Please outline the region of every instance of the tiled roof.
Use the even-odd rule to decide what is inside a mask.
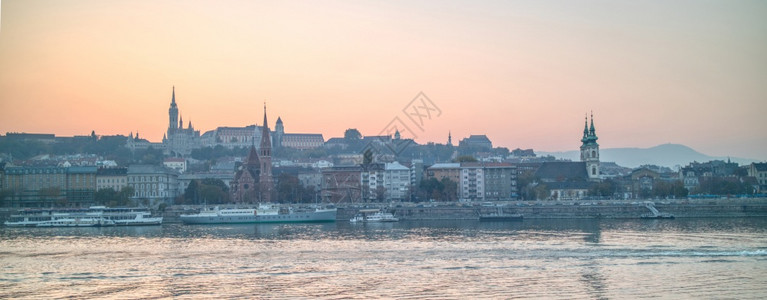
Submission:
[[[585,162],[544,162],[538,169],[535,174],[538,177],[545,181],[586,180],[588,177]]]

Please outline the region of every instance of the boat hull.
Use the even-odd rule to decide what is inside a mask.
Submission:
[[[331,211],[307,212],[296,212],[288,214],[266,215],[237,215],[231,216],[209,215],[181,215],[180,218],[184,224],[238,224],[261,223],[287,223],[310,222],[334,222],[336,219],[336,210]]]
[[[675,217],[673,216],[640,216],[640,219],[675,219]]]
[[[502,221],[523,221],[524,216],[520,215],[488,215],[486,216],[481,216],[480,215],[479,220],[483,222]]]

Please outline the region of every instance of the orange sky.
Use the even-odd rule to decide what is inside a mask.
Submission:
[[[584,113],[594,110],[601,147],[649,147],[668,142],[685,144],[707,154],[767,159],[767,18],[767,1],[515,1],[416,1],[79,1],[2,0],[0,6],[0,132],[54,133],[62,136],[95,133],[104,135],[136,133],[158,142],[167,127],[171,88],[174,84],[181,116],[203,132],[219,126],[243,126],[262,122],[262,102],[267,101],[272,129],[277,116],[282,116],[287,132],[320,132],[327,138],[341,136],[346,128],[357,128],[365,135],[376,135],[397,116],[407,121],[402,110],[421,90],[442,110],[441,116],[425,121],[423,131],[414,129],[419,141],[445,142],[449,130],[456,141],[471,134],[487,134],[496,146],[531,148],[543,151],[573,150],[578,148]]]

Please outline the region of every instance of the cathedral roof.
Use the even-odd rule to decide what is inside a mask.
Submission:
[[[588,177],[585,162],[544,162],[538,169],[534,175],[544,181],[557,181],[580,180],[586,180]]]
[[[243,163],[246,165],[259,165],[259,159],[258,154],[254,146],[251,146],[249,153],[246,159]]]

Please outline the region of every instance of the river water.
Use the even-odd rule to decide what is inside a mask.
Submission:
[[[767,218],[744,219],[598,220],[529,220],[505,223],[481,223],[477,221],[413,221],[384,224],[351,224],[344,222],[317,224],[204,225],[196,226],[173,224],[151,227],[75,228],[0,228],[0,298],[48,299],[53,298],[175,298],[313,298],[444,298],[448,299],[505,298],[615,299],[638,298],[715,298],[764,299],[767,295]]]

